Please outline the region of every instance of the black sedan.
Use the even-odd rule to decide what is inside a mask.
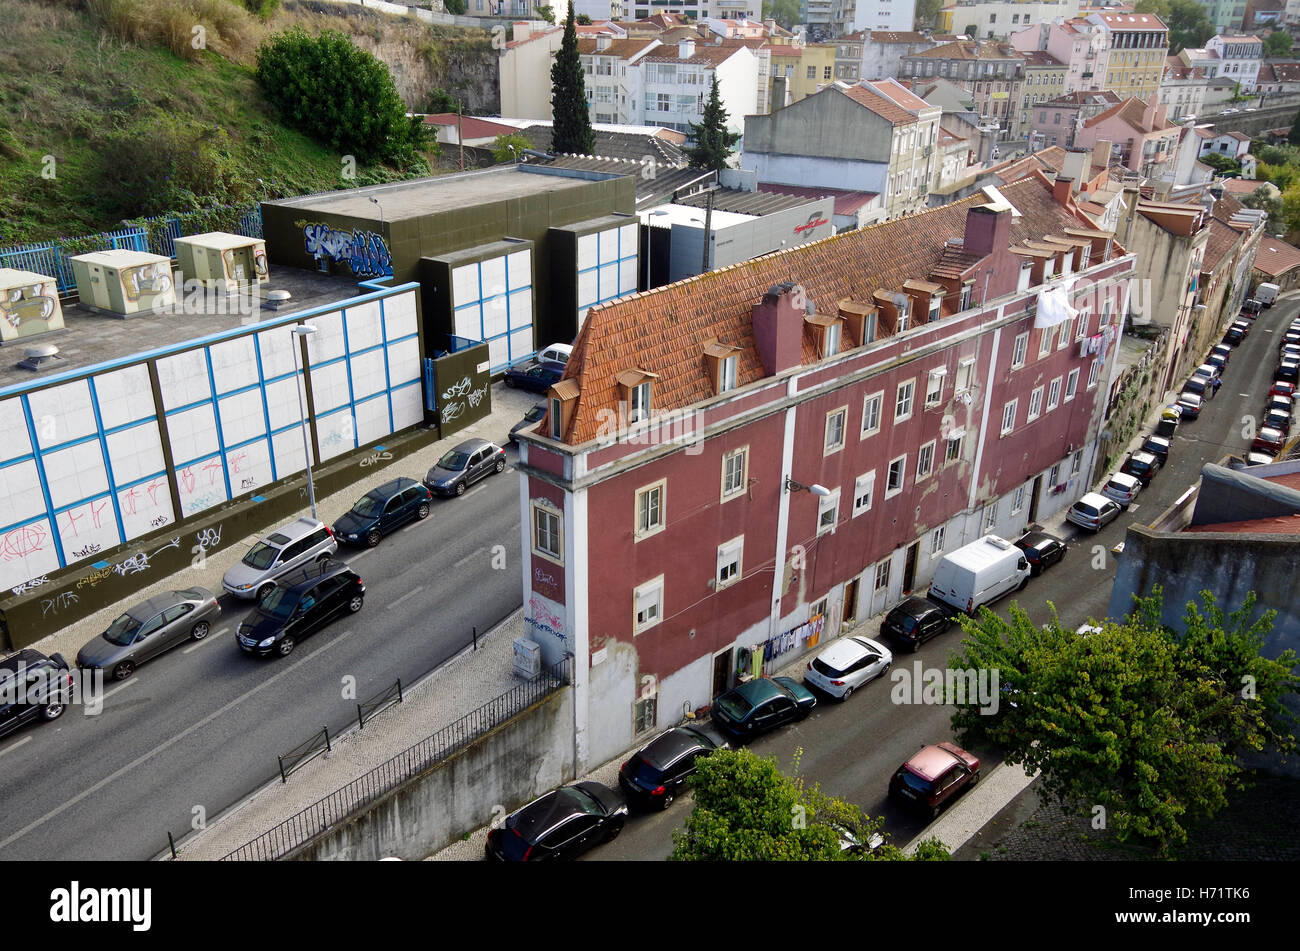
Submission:
[[[620,787],[630,801],[644,807],[668,808],[696,770],[698,761],[719,748],[724,748],[728,745],[721,735],[705,726],[679,726],[664,732],[639,750],[621,766],[619,777]]]
[[[1065,557],[1067,547],[1062,540],[1043,532],[1028,532],[1016,541],[1015,545],[1023,551],[1031,569],[1031,576],[1038,576],[1050,566],[1059,562]]]
[[[545,417],[547,408],[545,403],[537,403],[528,409],[522,419],[511,428],[508,439],[512,444],[518,442],[516,434],[520,431],[534,427]]]
[[[954,618],[954,609],[925,597],[912,596],[907,598],[888,612],[881,624],[880,634],[914,652],[918,651],[924,642],[947,631],[952,625]]]
[[[713,724],[733,739],[744,740],[760,735],[788,723],[805,718],[816,704],[816,697],[802,685],[788,677],[755,679],[737,686],[716,698],[710,708]]]
[[[1168,459],[1171,449],[1171,440],[1167,437],[1158,434],[1146,436],[1141,447],[1142,451],[1155,455],[1163,467],[1168,464]]]
[[[544,393],[562,378],[565,370],[565,365],[558,362],[530,360],[508,367],[504,375],[505,386]]]
[[[1138,478],[1142,483],[1144,488],[1148,486],[1151,480],[1161,467],[1160,459],[1152,453],[1144,451],[1138,451],[1130,454],[1122,466],[1120,471]]]
[[[4,736],[33,721],[49,722],[62,716],[71,697],[72,683],[68,665],[62,655],[57,653],[48,656],[31,649],[23,649],[0,661],[0,736]]]
[[[598,844],[614,839],[621,831],[628,815],[628,805],[619,793],[595,782],[584,781],[549,792],[508,816],[500,826],[489,831],[485,847],[486,858],[500,861],[530,861],[572,859]]]

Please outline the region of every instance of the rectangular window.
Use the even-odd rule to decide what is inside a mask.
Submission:
[[[1088,381],[1087,382],[1087,388],[1090,389],[1096,386],[1099,374],[1100,366],[1100,360],[1094,360],[1090,365]]]
[[[532,549],[535,554],[559,564],[563,564],[563,548],[562,517],[559,512],[534,502],[531,504],[533,515],[533,542]]]
[[[949,435],[945,442],[945,462],[953,462],[959,460],[962,454],[962,445],[964,432],[956,432]]]
[[[1044,389],[1042,386],[1036,388],[1031,392],[1026,421],[1030,422],[1038,418],[1041,412],[1042,400]]]
[[[1051,381],[1048,392],[1047,411],[1054,410],[1060,403],[1062,380],[1060,376]]]
[[[834,531],[837,523],[840,490],[836,487],[828,496],[820,498],[818,504],[818,511],[817,534],[820,535]]]
[[[1068,319],[1062,323],[1058,337],[1057,350],[1063,349],[1069,345],[1071,339],[1073,322]]]
[[[649,697],[638,699],[634,705],[634,730],[636,735],[648,732],[655,727],[657,720],[657,696],[653,695]]]
[[[1021,265],[1017,286],[1017,291],[1023,291],[1029,289],[1032,273],[1032,262],[1026,262]]]
[[[960,393],[968,391],[972,386],[975,363],[975,357],[962,359],[958,362],[955,384],[955,392]]]
[[[890,462],[888,471],[885,497],[889,498],[901,492],[904,485],[906,462],[907,456],[903,455]]]
[[[864,438],[879,432],[883,399],[883,391],[864,396],[862,425],[860,437]]]
[[[928,377],[925,404],[927,408],[939,405],[942,398],[943,380],[946,373],[946,368],[940,367],[930,371]]]
[[[967,283],[962,286],[960,294],[958,311],[964,311],[970,308],[972,303],[973,284]]]
[[[927,477],[932,472],[936,442],[933,440],[920,447],[918,451],[916,480],[919,481]]]
[[[720,589],[740,579],[742,571],[742,561],[744,536],[742,535],[720,545],[718,549],[716,584],[716,589]]]
[[[722,359],[719,364],[719,381],[718,392],[721,393],[734,389],[736,385],[738,360],[738,356],[731,356]]]
[[[1019,368],[1024,366],[1027,352],[1029,333],[1025,332],[1016,336],[1014,343],[1011,365],[1013,369]]]
[[[549,401],[550,405],[548,416],[549,432],[550,438],[557,440],[562,440],[562,401],[554,398]]]
[[[634,534],[637,539],[643,538],[661,531],[665,525],[664,500],[666,480],[660,481],[636,491],[636,520]]]
[[[648,381],[632,388],[631,395],[631,402],[628,413],[628,422],[633,423],[648,418],[650,410],[650,393],[651,385]]]
[[[1088,332],[1088,327],[1089,319],[1087,311],[1080,313],[1076,325],[1076,340],[1083,340],[1086,336]]]
[[[1082,450],[1078,450],[1071,456],[1071,476],[1078,475],[1081,469],[1082,461]]]
[[[1054,332],[1049,328],[1043,328],[1040,332],[1040,344],[1039,357],[1040,359],[1046,356],[1052,351]]]
[[[722,462],[722,485],[721,496],[723,501],[742,495],[747,486],[747,446],[724,454]]]
[[[1016,413],[1018,406],[1018,400],[1011,400],[1005,404],[1002,419],[1001,435],[1007,435],[1014,429]]]
[[[1066,379],[1066,384],[1064,397],[1064,401],[1070,401],[1074,396],[1077,390],[1077,384],[1080,370],[1077,368],[1070,371]]]
[[[889,585],[891,569],[891,560],[887,558],[877,564],[875,571],[874,587],[877,592],[886,589]]]
[[[909,419],[912,413],[912,404],[914,388],[914,381],[910,380],[898,386],[896,397],[895,423]]]
[[[825,328],[824,349],[823,357],[830,357],[835,355],[839,352],[840,344],[840,333],[841,329],[840,325],[837,321],[836,323],[829,325]]]
[[[1013,494],[1011,515],[1015,515],[1023,510],[1025,498],[1026,488],[1022,485],[1017,488]]]
[[[839,451],[843,448],[845,440],[845,427],[847,415],[847,407],[842,407],[831,412],[826,415],[824,434],[824,455],[829,455]]]
[[[945,542],[946,526],[940,526],[931,533],[930,544],[930,553],[931,559],[943,553]]]
[[[634,589],[634,634],[638,634],[660,623],[662,619],[664,576],[660,576]]]
[[[997,518],[997,502],[991,502],[984,507],[982,522],[982,531],[986,534],[990,533],[996,524]]]
[[[832,66],[825,66],[823,69],[823,79],[828,80],[832,78]]]
[[[874,487],[875,471],[873,470],[858,477],[855,481],[852,517],[856,517],[867,512],[871,509]]]
[[[1059,484],[1060,472],[1060,463],[1053,465],[1049,473],[1048,484],[1054,487]]]

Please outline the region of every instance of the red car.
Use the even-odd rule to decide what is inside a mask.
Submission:
[[[1296,386],[1293,382],[1277,381],[1273,383],[1268,395],[1270,398],[1277,395],[1294,398]]]
[[[926,746],[898,768],[889,783],[889,797],[927,813],[932,819],[963,790],[978,783],[980,775],[980,762],[977,757],[950,742],[944,742],[934,745]]]
[[[1257,434],[1251,446],[1252,450],[1261,451],[1276,455],[1281,451],[1287,437],[1278,429],[1270,427],[1263,427]]]

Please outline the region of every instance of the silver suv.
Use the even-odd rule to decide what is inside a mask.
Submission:
[[[318,520],[304,517],[298,519],[263,538],[253,545],[241,561],[228,570],[223,579],[223,589],[237,597],[261,601],[274,587],[275,579],[286,572],[311,562],[324,560],[337,551],[338,545],[330,529]]]

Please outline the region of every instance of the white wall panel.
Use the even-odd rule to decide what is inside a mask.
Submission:
[[[480,272],[483,298],[488,298],[505,292],[506,286],[505,255],[483,260],[480,264]]]
[[[32,449],[21,399],[17,397],[0,401],[0,434],[4,434],[0,441],[0,462],[30,453]],[[1,519],[0,524],[8,524]]]
[[[123,541],[118,530],[113,500],[107,496],[86,502],[60,513],[56,518],[62,544],[62,552],[66,564],[88,558],[97,557],[102,551],[113,548]]]
[[[379,301],[374,301],[345,310],[348,339],[348,349],[353,352],[375,346],[381,343],[380,312]]]
[[[317,328],[316,332],[307,337],[309,358],[312,364],[322,363],[343,356],[345,351],[342,312],[332,312],[310,318],[306,323]]]
[[[262,439],[229,451],[226,455],[226,464],[233,494],[237,496],[273,482],[269,446],[266,440]]]
[[[483,332],[486,337],[499,336],[507,331],[506,297],[503,295],[483,301]]]
[[[421,378],[421,368],[417,338],[409,338],[398,343],[389,345],[387,349],[388,355],[390,384],[395,386],[405,382]]]
[[[454,317],[454,333],[459,336],[466,337],[473,340],[479,339],[481,334],[481,307],[477,304],[456,310]]]
[[[637,291],[638,262],[636,258],[631,258],[620,261],[618,283],[620,296]]]
[[[265,433],[266,426],[260,387],[219,399],[219,411],[223,443],[227,446],[236,445]]]
[[[108,430],[137,420],[156,417],[157,413],[151,390],[147,365],[138,364],[133,366],[96,375],[94,381],[102,425]]]
[[[32,518],[45,512],[45,501],[40,487],[39,474],[34,460],[28,460],[9,467],[0,472],[0,526],[6,526]],[[0,550],[0,561],[12,553]]]
[[[488,341],[489,349],[489,361],[491,366],[501,366],[510,362],[507,342],[509,338],[501,337]]]
[[[295,366],[294,348],[297,343],[297,339],[288,327],[280,327],[262,332],[257,335],[261,356],[263,379],[272,379],[294,372]]]
[[[510,325],[511,329],[531,326],[533,322],[532,293],[530,289],[514,292],[509,295]]]
[[[415,334],[417,330],[414,291],[383,299],[383,311],[386,338],[390,340]]]
[[[510,288],[532,285],[531,271],[531,251],[526,249],[521,251],[512,253],[507,256],[508,279]]]
[[[209,350],[213,374],[213,382],[218,393],[225,393],[255,384],[259,381],[258,370],[253,335],[248,335],[212,345]]]
[[[419,424],[423,420],[424,414],[422,390],[419,385],[404,387],[393,392],[391,398],[393,422],[395,431]]]
[[[638,226],[635,224],[629,224],[618,229],[620,242],[620,256],[625,257],[631,255],[635,255],[639,246],[638,233]]]
[[[267,400],[267,408],[272,430],[280,429],[291,424],[298,424],[301,420],[301,410],[299,400],[299,380],[292,376],[267,385],[265,389]]]
[[[531,328],[526,328],[514,332],[509,336],[512,358],[517,359],[534,350],[533,340]]]
[[[599,261],[603,263],[613,261],[618,258],[618,229],[614,228],[598,232],[599,246]]]
[[[578,269],[583,270],[594,267],[598,264],[598,237],[594,234],[578,237]]]
[[[159,382],[165,409],[170,409],[191,404],[211,396],[205,349],[200,348],[160,359],[157,362]]]
[[[301,433],[299,429],[294,429],[275,434],[272,438],[272,442],[277,474],[281,478],[302,472],[305,467],[305,458]]]
[[[159,477],[148,482],[118,491],[117,500],[127,541],[133,539],[176,521],[171,498],[165,478]]]
[[[42,520],[6,532],[0,536],[0,587],[11,588],[59,569],[58,558],[49,521]]]
[[[357,445],[355,435],[357,428],[350,409],[318,417],[316,421],[317,435],[323,459],[329,459],[354,449]],[[298,458],[301,467],[301,446],[300,444]]]
[[[605,300],[618,295],[618,267],[617,262],[603,265],[599,269],[599,286],[600,300]]]
[[[131,483],[164,471],[166,467],[161,444],[161,440],[156,420],[151,420],[139,425],[105,436],[115,484],[120,485]]]
[[[211,404],[204,404],[166,417],[166,425],[174,464],[181,465],[216,452],[218,448],[216,425]]]
[[[597,273],[594,269],[578,275],[578,301],[580,307],[588,307],[598,299]]]
[[[358,444],[365,445],[384,438],[391,433],[388,409],[388,401],[385,395],[356,404],[356,421]]]
[[[85,378],[35,392],[29,395],[28,399],[37,441],[43,449],[97,432],[88,383]]]
[[[349,399],[346,361],[338,361],[324,366],[313,366],[311,376],[314,406],[317,413],[323,414],[344,405]]]
[[[51,504],[57,509],[105,492],[109,487],[101,448],[98,440],[80,443],[76,445],[44,454],[43,463]]]
[[[182,517],[187,517],[220,504],[228,499],[224,476],[224,464],[220,455],[196,462],[182,468],[178,474],[178,492],[181,501]]]
[[[452,272],[453,294],[453,304],[458,305],[479,299],[480,295],[479,287],[478,264],[469,264],[453,268]]]
[[[354,399],[359,400],[383,391],[387,386],[386,374],[383,349],[378,349],[350,358]]]

